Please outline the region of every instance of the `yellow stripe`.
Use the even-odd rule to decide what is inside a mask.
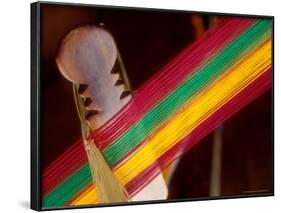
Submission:
[[[188,102],[168,123],[166,126],[150,138],[148,142],[133,155],[117,168],[114,168],[114,172],[123,185],[127,183],[149,166],[158,158],[191,132],[200,124],[234,96],[245,88],[262,74],[271,63],[271,41],[270,40],[239,64],[234,66],[210,85],[203,90],[192,102]],[[93,203],[96,198],[94,187],[91,190],[84,193],[71,203],[71,205],[80,205]],[[150,152],[152,148],[155,152]]]
[[[88,190],[83,191],[76,199],[69,203],[69,205],[83,205],[94,204],[99,203],[98,200],[97,194],[95,186],[91,184],[89,188],[86,189]]]

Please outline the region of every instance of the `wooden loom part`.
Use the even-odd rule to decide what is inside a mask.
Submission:
[[[85,103],[87,111],[87,116],[91,126],[95,129],[100,127],[121,109],[131,98],[129,87],[122,82],[122,78],[118,72],[111,72],[116,69],[115,67],[118,62],[118,51],[114,41],[110,34],[102,28],[88,25],[82,27],[76,28],[67,35],[62,42],[57,55],[57,64],[62,75],[74,84],[78,84],[83,88],[79,91],[81,96],[85,98]]]
[[[98,128],[104,124],[129,102],[132,98],[129,84],[124,65],[113,38],[108,32],[101,27],[87,25],[75,29],[65,36],[61,44],[57,56],[56,61],[60,71],[63,76],[74,84],[74,96],[75,96],[81,123],[82,135],[87,135],[93,129]],[[100,202],[123,202],[128,201],[126,190],[121,186],[116,177],[112,172],[95,144],[90,141],[88,136],[83,137],[88,159],[95,185],[96,185]],[[161,173],[152,183],[151,186],[144,190],[131,200],[144,200],[148,196],[155,199],[163,199],[167,197],[167,190],[159,191],[155,197],[156,189],[163,186],[165,183]]]
[[[118,72],[114,73],[111,72],[117,61],[117,49],[113,40],[109,33],[101,28],[88,25],[73,30],[64,38],[58,51],[56,61],[60,71],[64,77],[73,83],[74,95],[78,113],[80,120],[83,139],[93,179],[96,186],[100,202],[106,203],[111,202],[124,202],[128,201],[127,192],[110,169],[102,155],[90,137],[91,130],[99,127],[107,121],[125,105],[131,98],[130,93],[120,81],[120,76]],[[126,92],[126,96],[122,95]]]

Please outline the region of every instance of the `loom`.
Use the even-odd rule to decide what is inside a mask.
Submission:
[[[272,83],[271,60],[271,21],[251,18],[232,18],[222,18],[200,38],[181,52],[136,91],[130,92],[129,85],[126,77],[126,73],[111,75],[117,62],[121,60],[116,46],[111,36],[104,30],[97,27],[86,26],[75,30],[67,36],[62,44],[57,60],[61,73],[75,85],[76,97],[85,108],[84,115],[86,123],[92,128],[86,137],[100,154],[112,175],[115,182],[125,189],[124,198],[131,200],[165,199],[167,191],[156,194],[150,194],[145,191],[149,185],[149,192],[156,191],[160,184],[165,190],[165,183],[161,172],[184,153],[190,149],[209,133],[242,108],[269,89]],[[55,161],[43,172],[43,206],[79,205],[94,204],[98,202],[98,188],[92,180],[91,168],[96,166],[85,156],[83,141],[78,141],[59,158]],[[104,96],[98,95],[99,89],[110,92]],[[86,70],[82,76],[77,74],[79,70]],[[75,58],[82,53],[83,59]],[[55,181],[58,176],[62,177],[59,182]],[[85,42],[80,43],[81,34]],[[68,59],[66,64],[60,58]],[[112,202],[124,202],[118,199]],[[102,44],[102,50],[97,43]],[[94,61],[94,55],[99,59]],[[93,38],[98,37],[98,42]]]

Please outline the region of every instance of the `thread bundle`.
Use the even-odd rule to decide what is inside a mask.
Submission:
[[[133,94],[132,100],[108,122],[93,133],[93,139],[119,181],[126,189],[129,195],[133,196],[153,179],[159,172],[159,167],[163,169],[184,152],[188,150],[221,123],[271,87],[271,20],[260,20],[249,18],[234,18],[221,18],[216,27],[211,29],[200,39],[190,46],[186,48],[176,57]],[[43,207],[51,207],[67,205],[75,205],[92,204],[97,202],[96,190],[91,181],[91,174],[83,148],[82,142],[78,141],[44,171],[42,180],[43,202]]]

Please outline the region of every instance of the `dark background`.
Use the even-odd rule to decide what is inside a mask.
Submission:
[[[124,62],[132,89],[136,90],[158,70],[185,47],[201,35],[209,26],[213,17],[205,15],[197,16],[184,12],[140,11],[121,9],[100,9],[84,7],[42,5],[41,14],[41,47],[42,93],[42,165],[43,169],[59,156],[67,148],[81,137],[80,126],[73,99],[71,83],[62,77],[55,63],[56,51],[61,40],[69,31],[80,25],[104,23],[107,30],[113,35]],[[268,91],[223,124],[222,176],[221,181],[221,195],[245,195],[249,193],[269,193],[273,191],[272,174],[272,108],[271,91]],[[212,132],[202,142],[198,144],[182,157],[172,178],[169,188],[169,198],[204,197],[209,195],[213,134]]]

